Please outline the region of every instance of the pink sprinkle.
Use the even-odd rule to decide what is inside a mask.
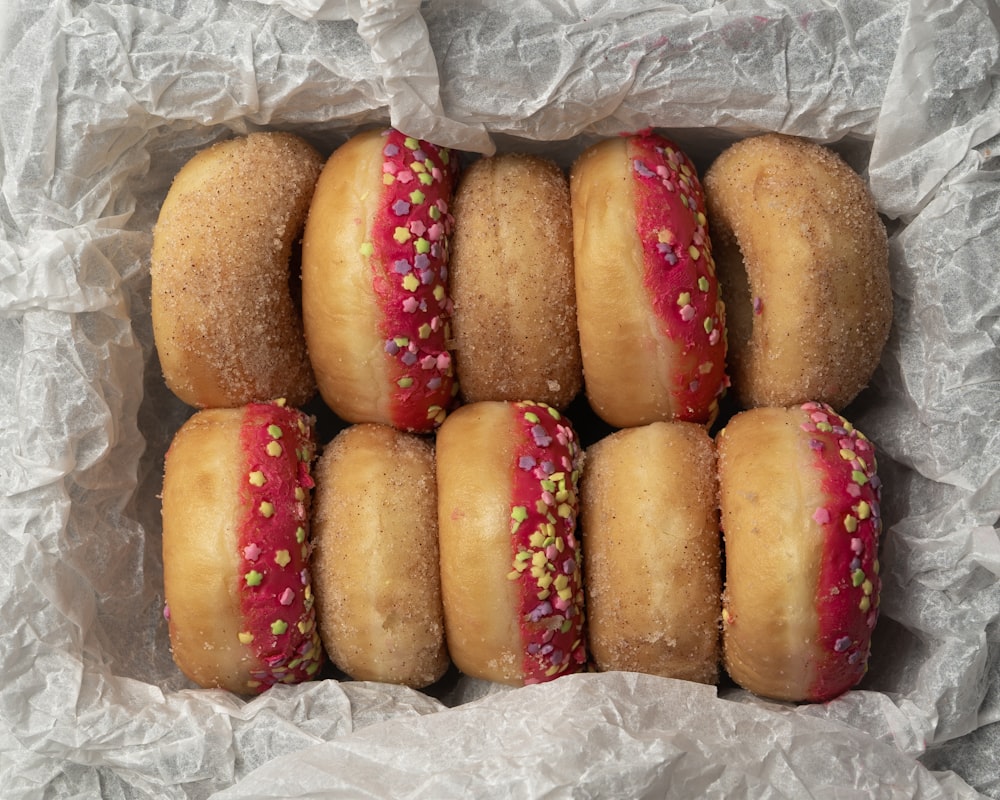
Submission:
[[[406,184],[410,182],[414,179],[413,173],[409,170],[404,170],[399,172],[396,176],[397,180],[401,183]]]
[[[166,604],[164,604],[163,612],[163,616],[165,620],[169,621],[171,616],[170,607]]]
[[[718,343],[720,337],[719,328],[713,328],[709,335],[709,344],[713,346]]]
[[[421,220],[417,219],[412,221],[409,225],[409,229],[413,234],[417,236],[421,236],[425,233],[427,229],[425,224]]]
[[[861,493],[861,487],[857,484],[853,482],[847,484],[846,490],[849,495],[855,498],[860,497]]]
[[[253,562],[257,560],[262,552],[260,548],[256,543],[251,543],[244,548],[243,552],[245,558],[249,561]]]
[[[284,606],[291,605],[294,599],[294,594],[290,588],[286,588],[282,593],[279,598],[279,603]]]
[[[826,524],[830,522],[830,513],[826,508],[820,507],[813,513],[813,520],[820,524]]]
[[[403,310],[408,313],[415,313],[419,307],[418,301],[412,296],[408,296],[402,303]]]
[[[680,313],[682,320],[686,321],[691,321],[696,316],[696,310],[691,304],[687,304],[681,308]]]
[[[437,368],[441,371],[445,371],[450,365],[450,354],[447,352],[443,352],[437,355]]]
[[[860,538],[855,537],[851,539],[850,547],[853,552],[860,555],[863,550],[863,544]]]

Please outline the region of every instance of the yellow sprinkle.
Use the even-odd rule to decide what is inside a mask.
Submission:
[[[403,287],[408,291],[413,292],[418,288],[420,284],[418,278],[411,273],[408,273],[404,278],[402,282]]]
[[[398,243],[402,244],[406,242],[411,238],[411,234],[407,227],[399,226],[395,228],[393,237]]]
[[[242,644],[247,645],[251,643],[254,638],[251,632],[239,632],[238,635],[239,640]]]
[[[517,570],[513,570],[507,574],[507,579],[512,581],[518,579],[521,573]]]
[[[424,339],[428,338],[431,334],[431,328],[429,324],[425,323],[419,327],[418,332],[418,336],[420,339]]]
[[[290,563],[291,559],[288,549],[277,550],[274,559],[279,566],[284,567]]]
[[[844,526],[847,532],[852,533],[856,531],[858,526],[858,522],[857,518],[852,515],[846,515],[844,519]]]
[[[842,459],[849,461],[853,460],[857,456],[853,451],[846,449],[841,449],[839,452]]]
[[[419,140],[413,137],[406,137],[403,143],[406,148],[411,150],[415,150],[419,148]]]
[[[873,589],[873,585],[871,581],[866,579],[862,584],[862,588],[864,595],[869,596],[872,594]]]
[[[862,612],[866,612],[870,609],[871,603],[869,596],[863,596],[859,604],[859,608]]]
[[[266,483],[266,479],[262,471],[257,470],[250,473],[249,476],[249,483],[254,486],[261,487]]]
[[[268,443],[265,449],[268,455],[275,457],[282,455],[283,451],[281,444],[276,441],[272,441]]]
[[[296,530],[296,541],[300,544],[304,542],[306,536],[306,532],[304,527],[300,526]]]
[[[698,260],[701,254],[699,249],[694,245],[689,246],[689,253],[693,260]]]
[[[305,498],[305,493],[303,487],[297,486],[294,491],[294,495],[296,500],[302,502]]]
[[[374,248],[372,244],[367,241],[360,246],[359,251],[362,256],[368,257],[372,256],[374,252]]]
[[[265,518],[269,518],[273,516],[275,511],[274,505],[270,502],[266,501],[262,501],[259,506],[259,511],[261,515]]]

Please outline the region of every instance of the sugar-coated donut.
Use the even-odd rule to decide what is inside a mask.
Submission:
[[[867,669],[872,632],[878,616],[879,592],[880,485],[874,449],[870,441],[828,405],[810,402],[793,408],[756,408],[736,415],[717,437],[721,515],[726,557],[723,621],[724,664],[736,683],[759,695],[782,700],[819,702],[831,699],[857,684]]]
[[[256,694],[277,683],[296,683],[315,676],[324,658],[316,626],[309,570],[309,507],[314,453],[312,419],[294,409],[276,404],[252,404],[236,409],[208,409],[197,412],[178,430],[167,452],[162,497],[163,563],[167,618],[174,661],[189,678],[202,687],[221,687],[240,694]]]
[[[703,425],[676,421],[620,430],[589,446],[581,486],[581,527],[590,657],[599,670],[625,670],[712,684],[718,681],[720,660],[721,550],[717,505],[717,485],[714,445]]]
[[[324,450],[317,465],[312,534],[314,549],[312,566],[319,630],[327,654],[335,665],[355,679],[398,683],[421,689],[437,681],[450,665],[445,645],[438,556],[436,483],[433,445],[429,440],[385,425],[364,423],[343,429]]]
[[[743,406],[783,406],[818,400],[842,410],[867,384],[878,363],[890,329],[892,312],[886,232],[870,193],[859,175],[830,149],[805,140],[778,134],[769,134],[739,141],[725,150],[706,172],[704,184],[729,324],[730,363],[735,396]]]
[[[155,342],[166,384],[182,400],[195,407],[232,407],[284,397],[291,405],[303,405],[315,392],[315,380],[307,355],[298,300],[290,291],[290,259],[301,233],[323,159],[305,140],[287,133],[255,133],[216,144],[197,153],[175,176],[154,228],[151,258],[152,318]]]
[[[464,173],[457,188],[454,205],[455,226],[451,254],[451,294],[454,302],[453,325],[456,372],[464,401],[533,399],[563,410],[579,392],[583,381],[576,317],[571,217],[568,181],[556,163],[534,155],[507,153],[475,161]]]
[[[584,630],[584,602],[576,524],[582,452],[570,421],[553,408],[531,402],[484,401],[460,407],[446,419],[437,434],[437,472],[441,574],[447,643],[454,664],[467,675],[513,685],[537,683],[580,670],[586,661]]]
[[[347,422],[378,422],[409,431],[429,432],[443,421],[457,391],[449,348],[451,302],[448,292],[448,240],[452,224],[450,204],[453,188],[453,170],[449,151],[391,130],[370,130],[352,137],[330,156],[317,183],[303,239],[303,311],[306,339],[321,395],[331,410]]]
[[[718,400],[727,385],[725,315],[717,283],[701,186],[693,164],[675,144],[654,133],[604,140],[585,151],[571,168],[571,187],[579,331],[587,396],[595,412],[614,427],[629,427],[670,418],[709,424],[718,413]]]

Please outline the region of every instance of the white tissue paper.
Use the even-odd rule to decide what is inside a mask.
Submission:
[[[648,2],[437,0],[280,0],[19,1],[0,9],[0,446],[0,795],[13,798],[542,797],[1000,797],[1000,539],[1000,355],[1000,287],[994,263],[1000,248],[1000,10],[989,0]],[[889,227],[895,318],[890,340],[871,385],[847,413],[877,444],[884,489],[883,599],[870,670],[858,689],[823,705],[773,703],[737,690],[621,673],[572,675],[541,686],[513,690],[457,676],[427,692],[329,678],[248,699],[192,687],[171,662],[163,610],[159,499],[163,455],[174,431],[190,412],[164,386],[153,345],[149,310],[151,230],[172,176],[197,149],[218,139],[260,128],[294,130],[327,153],[361,126],[388,122],[414,135],[477,154],[515,148],[548,154],[564,165],[595,139],[655,126],[676,139],[703,169],[728,141],[769,129],[833,145],[868,180]]]

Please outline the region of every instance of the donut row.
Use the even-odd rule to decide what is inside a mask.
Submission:
[[[476,160],[462,172],[451,151],[389,129],[358,133],[322,163],[314,148],[292,134],[254,134],[206,148],[181,169],[166,198],[156,227],[151,263],[153,328],[165,382],[179,397],[197,408],[235,406],[282,397],[299,407],[318,390],[326,406],[347,423],[378,422],[409,431],[430,433],[462,402],[533,399],[563,410],[583,387],[592,410],[613,428],[674,419],[711,424],[731,380],[742,407],[783,406],[813,400],[841,409],[866,385],[881,355],[891,317],[885,230],[863,182],[840,158],[821,146],[786,136],[766,135],[735,143],[710,166],[703,186],[690,159],[670,140],[651,132],[602,141],[582,152],[567,177],[556,164],[537,156],[506,154]],[[301,235],[301,319],[289,281],[289,256]]]
[[[325,652],[350,677],[425,687],[440,679],[452,662],[466,675],[514,685],[537,683],[584,669],[635,671],[706,683],[718,683],[720,662],[736,683],[762,696],[793,701],[827,701],[857,684],[866,669],[879,598],[880,489],[872,444],[846,420],[823,403],[737,413],[712,441],[702,425],[676,421],[619,430],[583,450],[570,419],[546,403],[482,401],[464,405],[446,419],[433,440],[373,422],[348,426],[325,448],[313,475],[309,418],[284,406],[266,405],[199,411],[180,429],[167,455],[163,495],[165,579],[173,654],[182,670],[199,684],[248,693],[315,677]],[[719,522],[725,541],[724,574]]]

